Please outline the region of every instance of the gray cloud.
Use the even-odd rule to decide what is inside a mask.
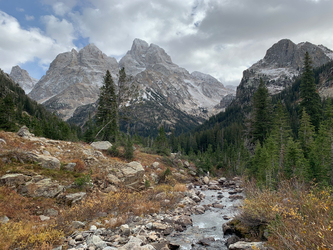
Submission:
[[[134,39],[139,38],[158,45],[163,48],[170,55],[174,62],[190,71],[199,71],[210,74],[227,84],[239,83],[242,76],[242,71],[249,67],[264,56],[267,49],[281,39],[288,38],[296,43],[308,41],[315,44],[322,44],[333,49],[333,16],[330,12],[333,8],[333,1],[323,0],[180,0],[86,0],[82,1],[72,0],[40,0],[45,4],[50,6],[55,15],[42,16],[41,20],[45,26],[45,33],[38,29],[22,30],[16,20],[12,20],[16,27],[14,34],[15,39],[21,39],[30,49],[28,54],[19,53],[17,61],[31,60],[33,53],[45,63],[50,62],[55,53],[67,51],[74,47],[73,40],[79,37],[88,37],[90,42],[95,43],[103,52],[118,59],[129,50]],[[27,35],[38,41],[35,46],[25,40]],[[11,45],[7,49],[13,51],[17,46]],[[11,36],[10,32],[6,30],[4,34]],[[0,29],[9,28],[1,24]],[[43,54],[38,47],[44,48]],[[0,43],[6,43],[7,38]],[[56,48],[52,52],[50,48]]]

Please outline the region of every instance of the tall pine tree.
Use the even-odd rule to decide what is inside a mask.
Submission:
[[[260,83],[258,89],[254,94],[253,99],[253,113],[254,117],[253,126],[253,142],[255,142],[259,140],[261,144],[262,144],[269,132],[272,124],[271,108],[271,104],[267,87],[266,86],[262,79],[261,78]]]
[[[300,95],[302,99],[301,104],[300,102],[301,110],[304,108],[306,112],[310,117],[310,121],[317,131],[319,127],[322,112],[321,109],[321,100],[319,95],[316,91],[316,87],[314,75],[312,68],[312,62],[308,52],[306,52],[304,59],[304,66],[302,76],[301,75]]]
[[[96,122],[99,127],[99,131],[96,136],[96,137],[100,136],[101,139],[104,140],[115,142],[119,133],[119,127],[118,108],[116,91],[114,82],[110,73],[108,69],[104,77],[104,81],[103,85],[100,89],[100,94],[98,102],[98,107],[96,117]]]

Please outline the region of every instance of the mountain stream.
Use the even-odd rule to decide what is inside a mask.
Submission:
[[[210,250],[217,249],[228,249],[225,244],[227,239],[229,236],[224,237],[222,227],[222,225],[232,219],[237,213],[237,208],[241,203],[240,199],[233,200],[229,198],[230,194],[228,192],[234,190],[231,188],[222,188],[222,190],[202,190],[197,186],[196,188],[205,194],[205,198],[201,201],[200,205],[206,206],[210,204],[220,204],[224,205],[224,208],[216,208],[212,206],[206,210],[204,214],[192,215],[193,226],[189,227],[183,232],[172,234],[167,239],[171,242],[178,244],[182,250],[197,250],[206,249]],[[224,197],[220,199],[217,198],[222,195]]]

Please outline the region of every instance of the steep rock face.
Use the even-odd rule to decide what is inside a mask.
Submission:
[[[165,97],[168,102],[187,114],[196,116],[202,118],[207,118],[213,114],[215,114],[221,110],[214,108],[224,96],[232,91],[225,88],[221,82],[209,75],[198,72],[194,72],[191,74],[186,70],[173,63],[169,55],[163,49],[156,45],[152,44],[148,46],[146,42],[139,39],[135,39],[131,49],[119,62],[119,66],[125,68],[127,74],[134,76],[134,82],[140,86],[141,92],[144,99],[149,99],[152,93]]]
[[[68,119],[73,113],[76,108],[82,105],[96,101],[99,93],[99,88],[102,84],[106,70],[109,70],[115,79],[118,72],[118,64],[115,58],[108,57],[93,44],[89,44],[78,52],[74,49],[70,52],[59,54],[51,64],[49,69],[46,73],[36,85],[29,95],[32,98],[42,103],[47,101],[46,106],[51,109],[59,110],[64,119]]]
[[[243,77],[240,84],[237,89],[236,102],[243,104],[249,103],[260,82],[261,77],[266,84],[270,94],[276,94],[292,84],[294,78],[300,74],[302,69],[305,52],[308,52],[313,62],[313,67],[317,67],[329,62],[333,57],[333,52],[327,48],[321,45],[319,47],[308,42],[302,43],[296,45],[291,41],[284,38],[267,50],[265,57],[243,72]]]
[[[18,66],[13,66],[9,75],[16,83],[18,83],[25,92],[26,94],[30,93],[30,92],[38,81],[38,79],[36,79],[30,76],[28,72],[26,70],[22,69]]]

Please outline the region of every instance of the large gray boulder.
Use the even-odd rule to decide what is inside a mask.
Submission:
[[[92,147],[98,150],[106,150],[112,147],[112,144],[108,141],[97,141],[99,142],[94,142],[90,144]]]
[[[144,173],[144,169],[140,163],[135,161],[134,161],[124,165],[119,168],[119,171],[116,171],[116,174],[119,179],[127,186],[135,188],[139,187],[142,184],[143,180]]]

